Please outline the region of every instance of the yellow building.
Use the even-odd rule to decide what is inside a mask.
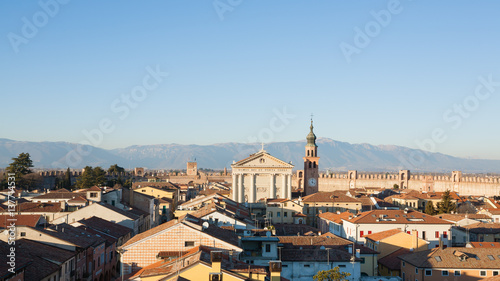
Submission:
[[[272,281],[279,281],[281,277],[281,262],[277,261],[270,262],[270,273],[262,266],[251,266],[239,261],[232,257],[230,252],[212,251],[206,247],[196,247],[177,258],[169,260],[163,260],[141,269],[127,280],[153,281],[160,280],[170,281],[179,280],[213,280],[236,281],[263,281],[270,276]]]
[[[303,206],[291,200],[287,199],[267,199],[266,204],[266,216],[269,220],[271,224],[294,224],[294,215],[303,212]]]
[[[362,202],[354,197],[349,195],[351,193],[344,191],[335,191],[331,192],[319,192],[306,196],[302,198],[303,212],[307,217],[308,224],[315,226],[317,225],[317,215],[321,213],[330,212],[343,212],[348,211],[354,214],[358,213],[362,208]]]
[[[418,238],[416,231],[412,235],[404,232],[399,229],[393,229],[371,234],[364,236],[366,243],[364,245],[371,249],[379,252],[378,257],[378,273],[382,276],[400,276],[400,265],[398,257],[400,255],[412,252],[427,250],[429,242],[425,240]]]

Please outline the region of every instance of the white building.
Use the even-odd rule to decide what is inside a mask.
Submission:
[[[264,198],[284,198],[291,199],[291,194],[292,170],[294,166],[270,155],[263,149],[258,152],[250,156],[231,165],[232,169],[232,199],[239,203],[247,202],[254,203]]]
[[[362,213],[343,220],[342,218],[345,238],[364,244],[365,240],[362,236],[396,228],[411,234],[416,231],[418,237],[429,242],[429,248],[433,248],[439,245],[440,237],[445,245],[451,245],[451,239],[450,239],[452,223],[417,211],[407,210],[375,210]]]

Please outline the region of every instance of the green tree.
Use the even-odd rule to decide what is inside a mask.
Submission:
[[[112,164],[108,170],[108,173],[119,173],[117,174],[123,173],[125,172],[124,168],[119,166],[116,164],[113,165]]]
[[[7,173],[11,173],[15,174],[16,178],[19,178],[32,172],[30,168],[34,167],[31,159],[29,153],[20,153],[18,157],[16,158],[12,158],[13,162],[6,168]]]
[[[435,215],[436,213],[436,209],[435,211],[434,205],[432,201],[428,201],[426,204],[425,210],[424,212],[429,215]]]
[[[15,179],[16,183],[16,187],[24,189],[29,189],[34,182],[30,180],[25,176],[33,172],[30,168],[34,167],[31,159],[29,153],[20,153],[17,158],[12,158],[13,162],[6,168],[6,173],[10,174],[14,174]]]
[[[101,167],[97,167],[93,168],[90,166],[85,166],[84,171],[77,181],[76,186],[78,189],[89,188],[95,185],[98,186],[104,184],[106,181],[105,172]]]
[[[394,184],[393,187],[393,189],[399,189],[399,185],[398,184]]]
[[[341,272],[338,266],[334,268],[326,271],[320,271],[315,275],[313,277],[314,280],[319,281],[344,281],[352,274],[345,272]]]
[[[70,190],[72,185],[71,182],[71,172],[69,168],[69,166],[62,178],[56,178],[56,189],[62,189],[62,188]]]
[[[456,205],[451,200],[450,192],[451,191],[447,190],[443,193],[443,196],[441,200],[437,205],[438,209],[438,214],[447,213],[451,213],[451,212],[456,210]]]

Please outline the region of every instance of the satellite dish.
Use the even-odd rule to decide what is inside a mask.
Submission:
[[[202,225],[203,229],[207,229],[209,227],[209,223],[205,221],[205,223],[204,221]]]
[[[325,246],[321,246],[320,248],[321,250],[325,250],[326,249]]]
[[[271,235],[271,232],[267,231],[266,233],[266,237],[271,237],[272,233]]]

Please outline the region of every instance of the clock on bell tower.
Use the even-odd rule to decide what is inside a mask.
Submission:
[[[305,195],[309,195],[318,192],[318,182],[319,172],[318,174],[319,166],[319,157],[317,156],[317,152],[316,137],[313,131],[313,122],[311,118],[310,131],[306,138],[307,142],[305,148],[304,167],[304,191]]]

